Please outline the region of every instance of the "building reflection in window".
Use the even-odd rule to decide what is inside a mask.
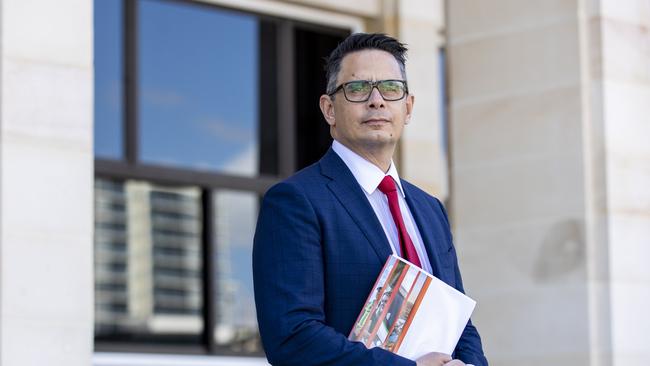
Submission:
[[[167,188],[140,181],[129,181],[121,183],[97,179],[95,185],[95,223],[96,331],[97,336],[109,336],[174,335],[198,340],[203,331],[202,310],[202,254],[201,245],[202,219],[200,190],[196,187],[176,188]]]

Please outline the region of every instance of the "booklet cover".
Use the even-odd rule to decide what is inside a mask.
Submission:
[[[400,257],[391,255],[385,264],[364,306],[359,315],[349,336],[349,340],[363,342],[368,348],[380,347],[410,359],[415,359],[429,352],[442,352],[448,354],[452,353],[474,309],[476,302],[447,284]]]

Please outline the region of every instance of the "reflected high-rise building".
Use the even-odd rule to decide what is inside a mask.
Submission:
[[[97,179],[95,183],[95,328],[96,334],[111,333],[118,329],[128,326],[128,282],[127,267],[128,263],[126,197],[123,184]]]
[[[202,219],[200,190],[196,188],[161,188],[145,182],[129,181],[124,184],[98,180],[96,186],[96,283],[96,333],[101,336],[102,332],[112,330],[114,334],[123,331],[136,334],[180,334],[197,335],[202,332],[202,272],[201,251]],[[116,254],[104,255],[108,251]]]

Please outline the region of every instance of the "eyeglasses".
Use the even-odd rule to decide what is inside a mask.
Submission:
[[[402,80],[379,80],[374,82],[366,80],[356,80],[340,84],[335,90],[328,94],[331,97],[342,89],[345,97],[350,102],[364,102],[368,101],[372,93],[372,90],[376,87],[382,97],[386,101],[395,101],[403,99],[408,92],[408,88],[406,82]]]

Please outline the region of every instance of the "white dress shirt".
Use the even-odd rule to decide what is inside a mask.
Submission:
[[[405,199],[405,194],[394,163],[392,160],[389,170],[385,173],[378,167],[357,154],[334,139],[332,148],[350,170],[361,187],[381,224],[394,254],[401,256],[398,230],[389,208],[387,196],[377,188],[386,175],[391,176],[395,182],[399,192],[398,197],[399,204],[405,226],[418,254],[423,269],[429,273],[433,272],[423,242],[421,235]]]

